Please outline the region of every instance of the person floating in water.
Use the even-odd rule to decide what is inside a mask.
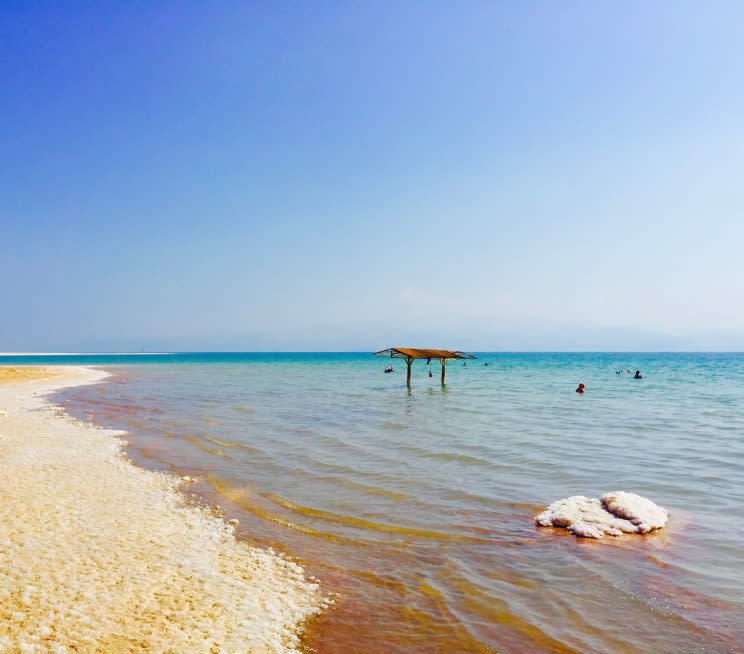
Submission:
[[[580,382],[575,392],[578,393],[583,394],[585,391],[585,384],[582,382],[581,384]]]
[[[634,379],[642,379],[642,376],[639,369],[635,372]]]

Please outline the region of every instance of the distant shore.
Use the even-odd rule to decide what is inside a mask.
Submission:
[[[170,352],[0,352],[0,356],[5,357],[20,356],[18,357],[29,356],[139,356],[158,355],[173,354]]]
[[[60,388],[103,381],[108,373],[80,366],[0,367],[0,506],[0,650],[48,652],[79,651],[205,651],[296,652],[303,622],[325,606],[318,585],[308,580],[300,566],[272,552],[252,547],[235,539],[234,528],[207,509],[191,506],[179,489],[187,480],[138,468],[121,453],[121,432],[108,431],[73,419],[45,400],[47,394]]]

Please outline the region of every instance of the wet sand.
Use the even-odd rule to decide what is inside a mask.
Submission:
[[[102,381],[108,373],[83,367],[14,367],[0,367],[0,534],[0,652],[68,652],[297,652],[303,623],[322,609],[325,603],[317,584],[308,579],[299,565],[274,553],[236,540],[234,528],[208,509],[192,505],[181,491],[185,482],[179,478],[138,468],[122,455],[120,433],[76,421],[45,401],[45,395],[60,388]]]

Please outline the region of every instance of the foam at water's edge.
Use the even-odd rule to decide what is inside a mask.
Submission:
[[[0,485],[0,650],[45,652],[145,650],[191,652],[214,651],[297,652],[302,622],[326,606],[318,586],[307,579],[301,567],[282,556],[236,541],[233,528],[204,508],[190,506],[178,490],[180,479],[136,467],[121,454],[120,432],[101,429],[70,418],[42,399],[47,393],[66,386],[99,382],[107,376],[103,371],[71,366],[53,378],[0,385],[0,476],[6,482]]]

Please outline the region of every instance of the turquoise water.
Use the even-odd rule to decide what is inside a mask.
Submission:
[[[744,354],[482,354],[476,361],[448,366],[447,387],[440,388],[438,363],[429,379],[425,362],[415,362],[412,390],[405,388],[405,366],[396,360],[393,375],[382,373],[390,361],[365,354],[195,354],[99,357],[24,357],[22,363],[86,363],[102,365],[116,374],[109,384],[69,391],[59,398],[77,415],[129,431],[131,457],[144,465],[194,474],[200,479],[192,488],[199,500],[220,505],[226,516],[239,518],[243,537],[262,545],[273,545],[299,557],[338,597],[337,608],[311,628],[310,644],[322,652],[431,652],[436,651],[565,652],[740,652],[744,629]],[[637,492],[670,509],[670,527],[652,536],[580,541],[557,530],[536,529],[530,517],[548,502],[574,494],[597,495],[616,488]],[[643,381],[614,373],[625,368],[643,371]],[[580,380],[588,386],[583,397],[573,392]]]

